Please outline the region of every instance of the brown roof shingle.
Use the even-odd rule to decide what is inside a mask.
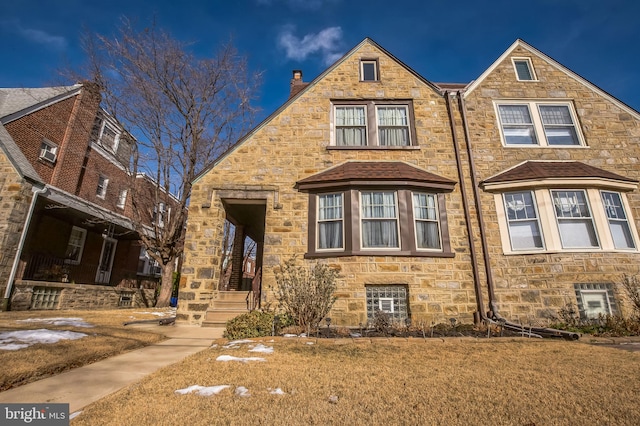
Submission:
[[[637,183],[636,180],[629,178],[598,168],[576,161],[528,161],[520,165],[483,181],[482,184],[500,183],[546,179],[589,178],[597,178]]]
[[[447,178],[431,173],[402,162],[372,162],[352,161],[313,175],[298,181],[296,187],[300,189],[307,189],[332,186],[361,185],[399,185],[399,184],[448,189],[452,190],[456,182]]]

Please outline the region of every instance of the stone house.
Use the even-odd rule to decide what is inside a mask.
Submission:
[[[141,246],[133,225],[130,189],[133,185],[148,187],[155,184],[144,176],[133,177],[126,169],[130,160],[133,140],[111,116],[100,107],[100,96],[93,84],[87,84],[59,87],[0,89],[0,184],[2,203],[0,213],[0,288],[3,294],[3,309],[59,309],[147,305],[153,302],[158,272]],[[149,223],[154,210],[152,203],[148,209]]]
[[[311,82],[303,83],[301,71],[294,70],[289,100],[207,168],[194,180],[178,307],[178,320],[212,326],[246,309],[241,302],[255,298],[261,307],[274,306],[275,270],[294,254],[304,263],[324,262],[340,270],[336,302],[330,314],[333,324],[351,326],[369,323],[378,309],[400,321],[427,324],[456,320],[466,322],[498,319],[526,324],[544,323],[567,303],[577,304],[583,316],[621,312],[623,306],[615,285],[623,273],[636,273],[640,258],[635,218],[640,214],[637,161],[640,154],[640,114],[519,39],[487,71],[470,84],[431,83],[370,39],[365,39]],[[229,292],[219,289],[225,220],[234,223],[238,248],[247,236],[257,243],[257,274],[250,292]]]

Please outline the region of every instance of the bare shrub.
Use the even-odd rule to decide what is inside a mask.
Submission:
[[[297,265],[296,257],[294,256],[282,264],[276,275],[277,286],[276,293],[276,298],[280,304],[280,308],[294,320],[296,325],[305,329],[308,334],[317,327],[319,323],[329,312],[336,299],[334,295],[337,286],[336,282],[338,271],[324,264],[316,264],[311,267]]]
[[[625,274],[622,279],[621,283],[620,283],[628,298],[632,304],[633,314],[635,320],[640,321],[640,278],[636,275],[629,275]]]

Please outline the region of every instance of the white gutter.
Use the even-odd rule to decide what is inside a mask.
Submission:
[[[32,188],[33,194],[28,213],[25,219],[24,225],[10,274],[4,296],[6,300],[7,308],[12,288],[22,252],[29,228],[30,224],[37,200],[39,194],[42,194],[48,190],[46,184],[44,187],[39,189],[35,187]]]

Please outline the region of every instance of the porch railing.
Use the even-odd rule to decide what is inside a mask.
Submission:
[[[258,268],[252,281],[251,285],[251,289],[247,295],[246,302],[247,300],[247,308],[250,312],[260,307],[261,290],[261,268]]]

